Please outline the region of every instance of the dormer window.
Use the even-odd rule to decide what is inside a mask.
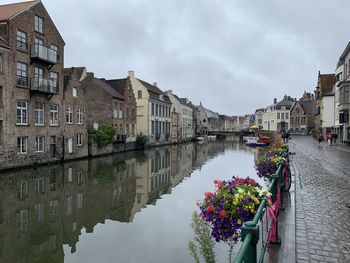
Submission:
[[[44,19],[38,16],[35,16],[35,31],[42,34],[44,33]]]
[[[159,99],[163,101],[164,99],[162,93],[160,96],[159,94]]]

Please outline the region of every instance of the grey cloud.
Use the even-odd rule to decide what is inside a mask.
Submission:
[[[189,1],[167,0],[135,0],[127,1],[103,0],[99,1],[85,0],[76,0],[43,1],[66,42],[65,57],[66,66],[85,66],[99,76],[109,78],[125,77],[129,69],[133,69],[138,77],[150,82],[157,81],[162,89],[171,89],[182,97],[188,97],[196,103],[202,102],[207,108],[229,115],[251,113],[257,108],[269,105],[274,97],[281,98],[285,93],[295,97],[300,97],[305,89],[311,91],[315,87],[318,69],[326,73],[334,71],[336,61],[349,40],[349,31],[345,25],[350,2],[346,0],[327,1],[323,0],[293,1],[268,0],[264,1],[226,0],[197,0]]]

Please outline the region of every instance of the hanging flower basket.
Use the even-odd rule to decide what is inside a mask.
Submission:
[[[232,180],[225,181],[215,180],[214,183],[217,189],[213,192],[206,192],[204,200],[198,203],[201,213],[200,213],[203,219],[211,224],[212,228],[211,235],[217,242],[222,241],[228,242],[232,241],[237,242],[241,236],[241,228],[244,222],[252,220],[255,215],[261,201],[265,197],[270,196],[270,193],[262,188],[256,181],[250,178],[244,178],[232,177]]]

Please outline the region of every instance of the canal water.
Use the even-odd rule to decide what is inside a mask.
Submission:
[[[49,262],[100,263],[109,262],[136,263],[195,262],[189,252],[188,243],[194,236],[190,225],[192,213],[198,210],[195,202],[204,198],[204,192],[214,190],[213,180],[218,179],[228,179],[234,175],[245,177],[249,176],[257,179],[253,165],[256,150],[245,146],[235,137],[230,137],[225,140],[214,141],[201,144],[191,143],[154,148],[144,152],[132,152],[87,160],[77,161],[0,174],[0,262],[20,263]],[[215,247],[218,262],[226,262],[228,246],[220,244]]]

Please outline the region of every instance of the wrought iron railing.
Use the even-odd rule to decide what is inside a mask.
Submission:
[[[284,164],[280,164],[275,174],[271,176],[269,190],[272,195],[269,201],[266,197],[262,200],[258,208],[255,216],[252,220],[245,223],[242,228],[242,244],[235,258],[234,263],[240,263],[242,262],[249,263],[263,262],[264,256],[268,245],[271,244],[281,245],[281,240],[278,233],[278,218],[279,210],[281,210],[283,202],[283,192],[284,182],[282,173]],[[260,239],[264,238],[259,235],[260,229],[260,222],[265,214],[270,218],[267,230],[267,240],[260,240],[262,244],[262,249],[258,259],[258,252],[257,245]]]

